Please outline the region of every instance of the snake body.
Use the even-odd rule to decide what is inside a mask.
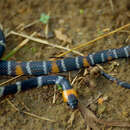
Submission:
[[[31,79],[19,82],[14,83],[16,84],[0,87],[0,97],[19,92],[27,90],[32,88],[36,88],[41,87],[45,85],[54,84],[61,85],[62,87],[63,93],[63,97],[64,101],[68,103],[72,109],[76,108],[78,103],[77,96],[76,92],[75,91],[71,86],[68,80],[63,77],[59,76],[40,76],[42,75],[47,75],[52,73],[65,72],[79,69],[88,67],[107,62],[111,60],[122,58],[126,58],[130,57],[130,45],[116,49],[113,49],[105,50],[95,53],[89,54],[86,56],[79,56],[72,58],[65,58],[60,60],[52,61],[41,61],[23,62],[9,61],[5,61],[1,60],[0,63],[0,75],[7,75],[11,76],[22,75],[28,75],[39,76]],[[130,84],[121,81],[109,75],[103,71],[100,73],[108,79],[114,82],[120,86],[130,89]],[[0,55],[1,57],[5,49],[6,44],[5,43],[5,38],[3,33],[1,29],[0,32]]]

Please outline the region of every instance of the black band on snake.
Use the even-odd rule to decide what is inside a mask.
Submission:
[[[68,103],[72,109],[77,108],[78,102],[77,95],[75,91],[71,86],[68,80],[63,77],[59,76],[41,76],[53,73],[65,72],[79,69],[88,67],[107,62],[111,60],[122,58],[129,58],[130,56],[130,45],[124,47],[116,49],[111,49],[102,51],[95,53],[90,54],[86,56],[79,56],[72,58],[65,58],[60,60],[52,61],[38,61],[26,62],[6,61],[0,61],[0,75],[8,75],[12,76],[21,75],[29,75],[38,76],[40,77],[31,78],[31,79],[19,82],[16,82],[16,84],[0,87],[0,97],[5,96],[10,94],[14,94],[18,92],[27,90],[32,88],[36,88],[44,86],[44,85],[55,84],[62,86],[63,93],[63,97],[64,101]],[[121,81],[111,76],[103,71],[101,71],[101,74],[108,79],[116,83],[117,85],[130,89],[130,84]],[[1,29],[0,31],[0,56],[2,57],[6,45],[5,42],[5,38],[3,33]]]

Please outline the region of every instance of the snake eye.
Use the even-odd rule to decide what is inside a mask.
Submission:
[[[73,101],[75,102],[70,102],[66,103],[73,109],[76,109],[78,104],[78,100]]]

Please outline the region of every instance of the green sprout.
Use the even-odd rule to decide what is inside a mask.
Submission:
[[[59,91],[60,90],[62,89],[62,86],[57,84],[56,87],[57,85]]]
[[[81,8],[79,12],[81,13],[79,14],[81,14],[85,13],[84,12],[83,8],[82,10]]]
[[[40,19],[40,20],[43,24],[47,24],[50,18],[50,16],[45,14],[46,13],[42,13]]]

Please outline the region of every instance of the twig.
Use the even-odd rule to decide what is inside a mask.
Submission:
[[[56,121],[43,117],[37,115],[24,111],[22,111],[23,113],[36,118],[39,119],[48,121],[52,122],[56,122]]]
[[[53,44],[54,43],[49,43],[48,41],[37,38],[31,37],[33,36],[27,36],[29,35],[19,33],[12,31],[9,33],[11,34],[23,37],[28,39],[39,43],[48,45],[56,48],[63,49],[69,51],[71,50],[68,48],[57,45]],[[77,51],[71,51],[77,54],[82,56],[83,54]]]
[[[21,103],[27,111],[30,111],[30,108],[27,107],[24,102],[21,102]]]
[[[71,85],[73,85],[77,79],[78,77],[78,75],[81,71],[80,69],[74,78],[74,79],[72,80]],[[69,73],[70,74],[70,73]],[[70,77],[70,76],[69,77]],[[70,79],[70,78],[69,78]],[[70,80],[69,81],[70,81]]]
[[[93,128],[93,127],[97,125],[94,123],[98,123],[106,126],[111,126],[126,127],[130,127],[130,122],[128,121],[114,121],[116,120],[112,121],[108,121],[97,118],[96,115],[87,108],[82,104],[80,102],[79,107],[79,111],[80,111],[83,118],[84,118],[85,122],[88,122],[86,123],[90,125],[89,126]]]
[[[20,30],[22,31],[34,25],[35,24],[36,24],[41,21],[38,20],[36,20],[26,25],[22,28]]]
[[[19,110],[7,97],[6,100],[11,106],[11,107],[17,111],[19,111]]]
[[[77,80],[78,76],[77,74],[73,80],[72,79],[71,85],[73,85],[76,80]]]
[[[6,97],[7,102],[12,106],[12,108],[19,112],[21,112],[32,117],[39,119],[48,121],[52,122],[56,122],[56,121],[43,117],[36,115],[25,111],[21,111],[7,98]]]
[[[54,104],[56,101],[56,84],[54,87],[54,92],[53,99],[52,103]]]
[[[4,82],[0,83],[0,86],[2,86],[8,83],[13,81],[14,80],[22,76],[20,75],[17,76],[12,78]]]
[[[26,39],[23,41],[15,48],[6,56],[3,58],[2,59],[2,60],[6,60],[12,56],[20,49],[27,43],[28,43],[29,39]],[[32,36],[36,35],[36,32],[34,32],[30,35]]]
[[[114,30],[108,33],[102,35],[86,43],[79,44],[78,46],[71,49],[70,50],[63,53],[57,56],[59,57],[63,56],[71,52],[80,48],[82,48],[95,42],[101,39],[109,36],[117,32],[118,32],[123,29],[128,27],[129,25],[130,27],[130,23],[128,24],[127,24],[123,26],[121,26],[121,27]]]

